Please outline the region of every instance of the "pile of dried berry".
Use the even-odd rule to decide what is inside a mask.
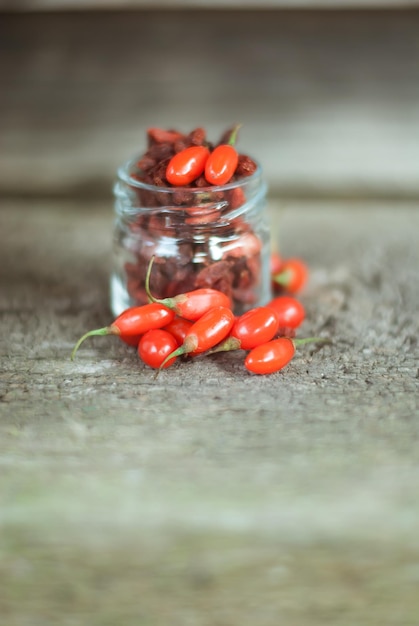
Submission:
[[[147,132],[148,149],[137,163],[138,173],[133,177],[147,184],[159,187],[171,187],[201,188],[210,185],[223,185],[253,174],[257,168],[255,161],[248,156],[239,153],[235,146],[240,125],[236,125],[224,132],[216,144],[209,142],[204,128],[198,128],[186,134],[176,130],[166,130],[158,128],[149,128]],[[156,195],[152,198],[153,202],[147,201],[146,206],[154,203],[158,206],[165,199]],[[184,204],[185,200],[183,194],[179,194],[178,199],[179,204]]]
[[[163,299],[157,299],[151,294],[149,285],[153,261],[149,265],[146,278],[146,286],[149,302],[141,306],[131,307],[118,316],[110,326],[88,332],[80,338],[72,352],[72,360],[83,341],[90,336],[115,335],[128,344],[135,347],[141,360],[147,365],[158,370],[169,367],[179,358],[189,358],[199,355],[207,355],[222,351],[241,350],[247,352],[243,363],[248,371],[257,374],[273,373],[280,370],[293,358],[296,346],[311,342],[327,340],[320,337],[296,339],[295,332],[305,318],[305,310],[302,304],[295,296],[306,284],[308,273],[306,264],[300,259],[281,260],[277,254],[271,254],[271,276],[276,295],[266,306],[255,307],[239,316],[234,315],[229,297],[223,292],[209,288],[202,288]]]
[[[135,162],[129,173],[130,185],[127,234],[120,236],[131,255],[124,261],[122,282],[125,286],[130,302],[134,304],[146,304],[145,279],[151,256],[155,256],[154,289],[160,298],[171,297],[179,293],[200,288],[213,288],[224,292],[229,297],[236,312],[246,310],[261,300],[263,291],[263,261],[269,230],[257,213],[263,205],[263,183],[257,163],[248,155],[240,153],[236,147],[239,124],[227,129],[215,144],[209,141],[204,128],[198,128],[186,134],[174,129],[149,128],[147,132],[147,150]]]

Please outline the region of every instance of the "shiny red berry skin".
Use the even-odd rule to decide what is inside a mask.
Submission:
[[[239,340],[241,349],[249,350],[262,343],[265,343],[273,338],[276,334],[279,326],[279,322],[276,314],[273,309],[266,307],[258,307],[248,311],[237,318],[230,332],[230,336]]]
[[[274,373],[280,370],[288,364],[292,359],[295,353],[295,346],[292,339],[282,337],[258,346],[249,352],[245,359],[245,368],[252,373],[261,375]]]
[[[162,365],[166,358],[168,356],[178,348],[179,344],[173,335],[168,331],[161,329],[153,329],[148,331],[142,336],[138,345],[138,354],[141,360],[148,366],[156,369],[161,367],[166,368],[170,367],[176,360],[176,356],[166,362]]]
[[[304,261],[298,258],[291,258],[284,260],[280,273],[272,275],[272,279],[277,289],[293,294],[302,290],[305,286],[308,280],[308,266]]]
[[[192,146],[182,150],[173,156],[168,165],[166,171],[166,178],[169,183],[175,186],[184,186],[190,184],[204,172],[206,162],[210,153],[208,149],[204,146]]]
[[[301,302],[292,296],[282,295],[284,296],[279,296],[270,301],[266,306],[274,311],[278,317],[279,327],[282,327],[296,329],[301,325],[305,318],[305,309]]]

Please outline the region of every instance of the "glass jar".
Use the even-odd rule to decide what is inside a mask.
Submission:
[[[197,288],[208,287],[221,290],[231,298],[233,310],[237,316],[253,307],[265,304],[271,299],[270,260],[270,231],[266,208],[266,187],[260,165],[252,175],[222,186],[211,186],[199,188],[159,187],[143,183],[136,178],[138,158],[134,158],[119,168],[114,188],[115,202],[114,251],[113,269],[110,283],[111,305],[115,317],[128,307],[148,303],[145,287],[145,279],[150,260],[155,256],[150,277],[150,290],[155,298],[171,297]]]

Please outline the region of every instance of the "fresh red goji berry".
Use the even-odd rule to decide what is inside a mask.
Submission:
[[[238,124],[231,134],[228,142],[227,143],[216,146],[207,159],[205,166],[205,172],[204,174],[207,182],[213,185],[223,185],[229,182],[233,176],[237,167],[239,158],[238,152],[234,146],[237,137],[237,133],[240,126]]]
[[[263,306],[251,309],[240,316],[235,322],[230,335],[239,340],[242,349],[247,350],[251,349],[262,343],[270,341],[275,335],[279,326],[279,322],[275,311]]]
[[[140,335],[126,336],[120,336],[120,339],[129,346],[137,348],[140,340],[143,335],[139,334]]]
[[[180,294],[172,298],[165,298],[161,300],[154,300],[173,310],[178,315],[183,317],[188,320],[193,321],[200,319],[202,315],[212,308],[219,306],[231,308],[231,299],[225,294],[218,290],[210,288],[202,288]]]
[[[290,328],[294,329],[299,327],[305,319],[305,309],[301,302],[291,296],[282,295],[284,296],[279,296],[270,301],[266,306],[274,311],[278,317],[279,327],[286,328]]]
[[[200,288],[171,297],[160,299],[155,298],[150,292],[149,284],[151,269],[154,259],[152,256],[148,268],[145,283],[145,287],[147,295],[151,301],[158,303],[173,310],[176,314],[190,321],[196,321],[211,308],[221,306],[231,309],[231,300],[226,294],[218,290],[210,288]]]
[[[175,316],[174,311],[157,302],[153,302],[139,307],[131,307],[120,314],[109,326],[87,332],[79,339],[74,348],[71,355],[72,361],[82,342],[89,337],[94,336],[116,335],[124,339],[145,333],[149,329],[162,327],[169,323]]]
[[[277,287],[290,293],[295,293],[301,290],[306,285],[308,278],[308,268],[305,262],[298,258],[284,259],[282,267],[279,273],[272,275],[272,281]]]
[[[181,346],[179,347],[166,358],[168,360],[173,357],[188,354],[199,354],[208,350],[220,342],[227,336],[231,329],[235,319],[234,315],[230,308],[218,306],[209,310],[198,320],[192,325]]]
[[[129,346],[137,348],[140,340],[142,336],[142,334],[138,334],[134,335],[119,335],[120,340]],[[129,307],[129,308],[125,310],[125,312],[133,309],[137,307]]]
[[[270,341],[276,335],[279,325],[278,319],[274,310],[267,307],[257,307],[244,313],[236,319],[230,332],[228,337],[218,345],[213,348],[210,353],[240,349],[249,350],[263,343]]]
[[[293,339],[285,337],[281,337],[260,345],[251,350],[246,357],[244,363],[247,370],[255,374],[268,374],[276,372],[280,370],[288,364],[294,356],[296,347],[303,344],[322,341],[329,342],[326,338],[315,337],[300,339]]]
[[[173,156],[170,160],[166,170],[166,178],[169,183],[175,186],[184,186],[190,184],[205,171],[205,165],[210,153],[207,147],[201,145],[199,146],[191,146],[182,150]]]
[[[173,320],[162,328],[172,334],[177,341],[179,345],[182,344],[193,323],[192,321],[186,319],[179,316],[175,316]]]
[[[176,360],[176,356],[166,361],[166,359],[179,345],[178,341],[171,333],[163,329],[149,329],[142,337],[138,345],[138,355],[143,362],[150,367],[155,368],[169,368]]]

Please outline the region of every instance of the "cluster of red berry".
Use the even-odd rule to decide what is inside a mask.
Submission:
[[[280,370],[293,358],[296,346],[315,341],[326,341],[319,337],[296,339],[295,332],[305,318],[305,310],[302,304],[295,296],[306,284],[308,273],[306,264],[299,258],[281,260],[278,254],[271,254],[271,274],[275,297],[266,305],[253,308],[238,317],[234,315],[229,297],[223,292],[210,288],[198,289],[169,298],[157,299],[151,294],[149,286],[153,260],[149,264],[146,282],[149,303],[141,306],[131,307],[118,316],[110,326],[88,332],[80,338],[72,352],[72,360],[80,345],[87,337],[101,335],[118,335],[123,342],[135,347],[141,360],[147,365],[158,370],[169,367],[179,358],[193,357],[197,355],[207,355],[222,351],[241,350],[248,352],[243,363],[248,371],[257,374],[273,373]]]
[[[140,158],[131,160],[129,167],[130,186],[126,195],[131,200],[125,217],[127,225],[119,237],[128,248],[121,274],[130,302],[138,306],[148,301],[145,291],[145,278],[151,255],[156,256],[153,281],[154,287],[160,297],[168,297],[198,288],[209,287],[223,291],[231,297],[234,310],[243,310],[256,302],[262,289],[261,276],[263,245],[267,235],[263,215],[263,181],[256,162],[237,148],[239,125],[235,124],[225,131],[216,142],[209,141],[205,128],[199,126],[186,134],[175,129],[149,128],[146,135],[147,148]]]

